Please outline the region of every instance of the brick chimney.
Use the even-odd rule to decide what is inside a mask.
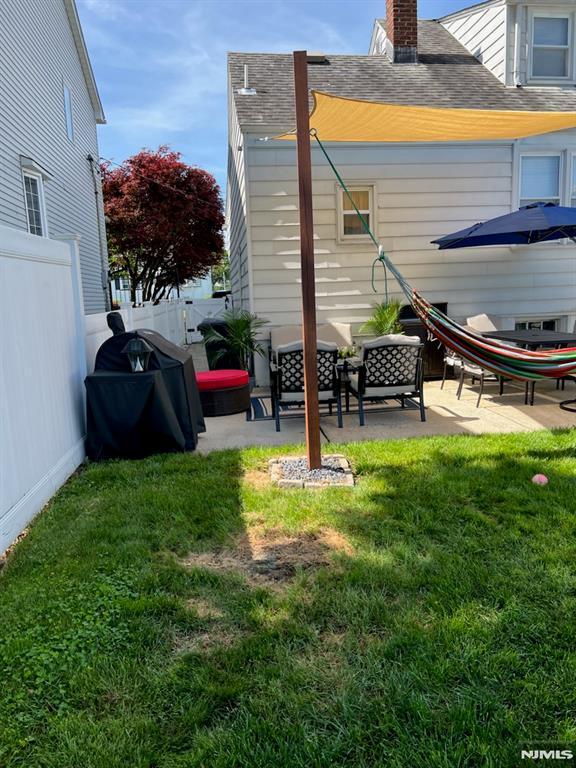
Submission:
[[[386,19],[387,51],[393,63],[414,63],[418,61],[417,48],[417,0],[386,0]]]

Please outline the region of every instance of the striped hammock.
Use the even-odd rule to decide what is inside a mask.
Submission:
[[[496,340],[486,338],[460,326],[445,314],[431,305],[416,292],[412,291],[411,297],[407,297],[415,311],[431,335],[462,358],[499,376],[523,381],[562,378],[576,373],[576,348],[566,348],[558,350],[531,351],[501,343]]]
[[[312,134],[334,173],[368,235],[378,250],[378,256],[374,263],[381,262],[384,267],[386,299],[388,294],[386,269],[394,276],[407,299],[431,336],[435,338],[460,357],[496,375],[522,381],[563,378],[576,372],[576,348],[565,348],[557,350],[530,351],[485,337],[459,325],[448,316],[433,306],[414,290],[388,257],[372,232],[367,221],[358,208],[349,190],[317,134],[313,129]],[[372,270],[372,281],[374,287],[374,264]]]

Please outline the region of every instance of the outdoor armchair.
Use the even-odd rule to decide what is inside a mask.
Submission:
[[[293,406],[304,404],[304,370],[303,345],[300,340],[292,343],[281,346],[276,349],[276,359],[271,364],[271,393],[272,409],[276,425],[276,431],[280,431],[281,411]],[[331,414],[335,402],[337,406],[338,427],[342,427],[342,415],[340,381],[337,368],[338,356],[338,348],[336,344],[331,344],[319,341],[317,347],[318,396],[320,405],[327,405]]]
[[[364,401],[380,401],[395,400],[400,403],[400,408],[405,408],[407,404],[419,409],[422,422],[426,420],[423,392],[423,372],[422,359],[423,345],[419,337],[391,334],[364,343],[362,350],[362,362],[357,373],[351,373],[347,384],[348,392],[358,399],[359,424],[363,427],[365,420]],[[385,409],[392,410],[393,406]]]

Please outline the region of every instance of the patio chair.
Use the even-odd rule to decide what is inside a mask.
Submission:
[[[462,364],[460,368],[460,377],[457,392],[457,398],[460,399],[464,383],[465,375],[471,376],[471,383],[474,384],[477,380],[480,384],[480,387],[476,407],[479,407],[484,388],[485,382],[498,382],[499,386],[499,395],[503,395],[504,382],[504,378],[495,374],[489,372],[479,366],[462,359]]]
[[[458,400],[460,397],[465,375],[470,375],[472,378],[472,385],[477,379],[480,383],[480,390],[477,403],[477,408],[479,406],[483,392],[484,383],[498,381],[499,385],[499,394],[502,395],[504,390],[504,382],[510,380],[492,374],[471,363],[466,363],[464,367],[460,371],[460,381],[458,391]],[[482,333],[490,333],[498,330],[497,320],[484,312],[475,316],[468,317],[466,322],[469,329]],[[526,385],[526,399],[528,396],[528,385]],[[509,342],[508,346],[517,346]]]
[[[358,400],[359,425],[365,426],[365,401],[378,402],[393,400],[399,401],[401,410],[405,408],[407,403],[420,411],[421,422],[426,420],[423,392],[423,375],[422,354],[424,346],[419,337],[399,334],[390,334],[364,343],[362,350],[362,362],[357,373],[350,373],[346,389]],[[384,410],[394,410],[394,407],[388,407]]]
[[[443,389],[446,380],[448,368],[452,368],[454,376],[459,371],[463,364],[462,360],[456,353],[445,347],[444,359],[443,374],[440,389]]]
[[[273,373],[273,368],[276,364],[277,360],[277,350],[281,346],[298,342],[302,342],[302,325],[290,325],[273,328],[270,333],[270,346],[268,351],[268,355],[270,374],[270,381],[272,381]],[[347,323],[338,323],[334,322],[317,326],[317,342],[324,342],[339,347],[351,347],[353,342],[351,330],[351,325]]]
[[[280,432],[281,410],[297,405],[301,407],[304,403],[304,372],[303,345],[301,341],[297,341],[290,344],[282,345],[276,349],[276,361],[271,363],[271,393],[272,411],[275,418],[276,431]],[[337,407],[338,425],[339,429],[343,426],[340,384],[340,380],[337,369],[338,355],[338,345],[317,341],[317,350],[318,397],[321,405],[327,405],[331,415],[334,403]]]

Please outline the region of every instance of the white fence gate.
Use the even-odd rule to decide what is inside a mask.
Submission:
[[[0,225],[0,554],[10,544],[84,458],[84,317],[81,291],[77,242],[73,239],[61,241],[40,237]]]
[[[186,343],[190,344],[194,342],[198,342],[202,340],[202,336],[197,327],[207,318],[212,317],[220,317],[228,306],[225,298],[217,298],[215,299],[202,299],[188,300],[185,302],[186,322]]]

